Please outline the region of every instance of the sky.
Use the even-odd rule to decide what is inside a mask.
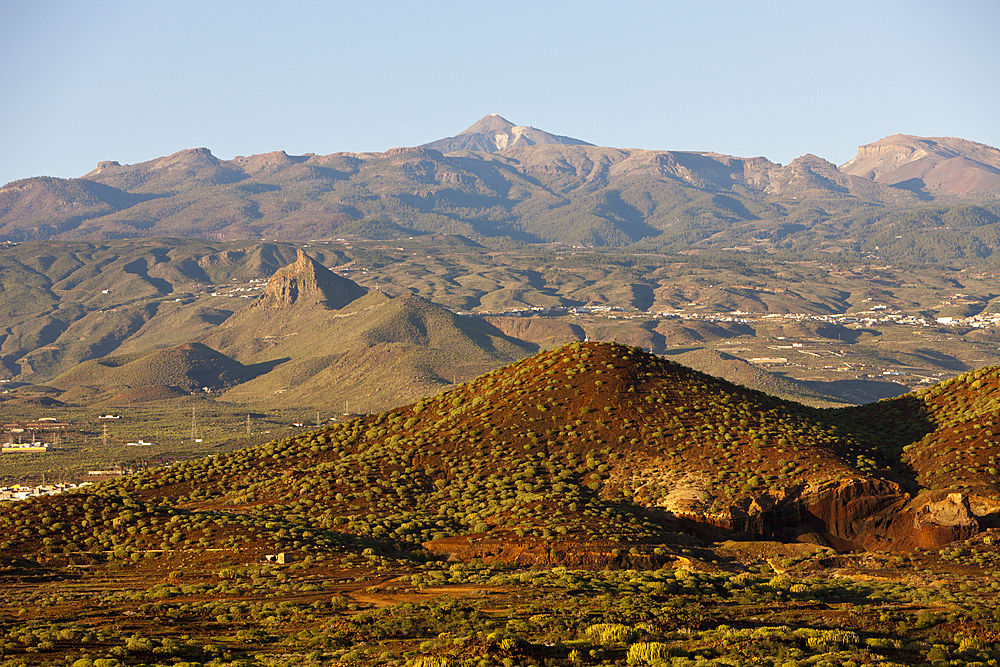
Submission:
[[[190,148],[207,147],[220,159],[283,150],[289,154],[382,151],[456,135],[490,112],[515,123],[618,148],[712,151],[742,157],[764,156],[783,165],[808,152],[840,165],[855,156],[857,147],[890,135],[955,136],[1000,147],[1000,0],[746,0],[618,2],[450,2],[188,0],[0,0],[0,184],[31,176],[81,177],[105,159],[135,164]]]

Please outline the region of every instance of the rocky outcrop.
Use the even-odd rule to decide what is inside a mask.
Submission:
[[[389,149],[385,151],[384,156],[389,157],[409,157],[439,159],[443,158],[443,154],[439,151],[434,149],[422,147],[398,147]]]
[[[914,498],[892,481],[868,477],[858,477],[812,483],[796,488],[758,494],[717,513],[685,512],[669,513],[680,521],[684,530],[708,537],[744,537],[793,541],[807,536],[819,536],[825,543],[840,549],[871,549],[903,551],[917,547],[932,548],[967,538],[996,523],[1000,516],[1000,504],[990,500],[959,493],[942,494],[926,492]]]
[[[296,261],[276,272],[268,282],[265,292],[252,308],[256,310],[269,310],[286,309],[298,304],[307,303],[319,304],[332,309],[339,309],[367,293],[366,289],[350,280],[337,275],[311,258],[299,248]]]
[[[925,138],[899,134],[891,136],[870,144],[859,147],[857,156],[839,168],[842,173],[906,189],[938,195],[967,196],[989,195],[1000,191],[1000,150],[993,147],[962,139],[950,137]]]
[[[960,493],[950,493],[942,498],[931,497],[918,500],[910,506],[912,545],[931,548],[953,541],[970,537],[978,533],[982,528],[979,516],[974,511],[970,496]],[[902,524],[901,528],[908,527]]]

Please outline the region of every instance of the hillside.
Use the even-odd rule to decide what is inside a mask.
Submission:
[[[267,403],[277,393],[284,404],[315,406],[324,410],[381,410],[438,390],[462,378],[531,354],[538,347],[507,336],[479,319],[462,318],[419,297],[387,297],[377,292],[354,302],[350,308],[334,313],[319,311],[312,316],[262,320],[249,311],[203,340],[246,364],[273,364],[274,370],[228,391],[224,399]]]
[[[215,287],[253,289],[253,295],[274,272],[295,260],[295,248],[260,242],[214,244],[192,239],[146,239],[137,241],[114,241],[103,243],[26,243],[0,249],[0,312],[4,315],[6,331],[0,338],[0,377],[49,380],[85,361],[115,354],[144,352],[188,343],[248,305],[250,300],[212,296]],[[245,290],[235,294],[249,296]]]
[[[1000,453],[991,435],[1000,388],[1000,370],[986,368],[916,394],[857,408],[817,410],[749,390],[627,346],[576,342],[506,366],[431,398],[304,436],[125,478],[104,490],[105,499],[124,494],[142,504],[176,503],[190,511],[250,516],[273,522],[276,512],[317,522],[317,532],[274,543],[274,536],[248,537],[248,548],[330,548],[352,535],[471,558],[598,565],[610,544],[635,545],[648,557],[653,546],[683,543],[685,539],[760,538],[816,542],[842,548],[905,550],[918,546],[935,547],[997,525],[1000,514],[1000,488],[991,467]],[[28,553],[39,547],[32,539],[8,534],[12,553]],[[123,548],[151,548],[146,538],[135,535],[121,542]]]
[[[671,651],[701,658],[710,644],[713,656],[779,667],[769,655],[789,651],[808,664],[851,658],[916,665],[953,653],[959,666],[996,654],[988,636],[996,600],[990,577],[1000,558],[994,543],[1000,510],[995,437],[1000,368],[981,369],[916,394],[859,408],[816,410],[751,391],[624,345],[575,342],[508,365],[434,397],[303,435],[158,468],[70,493],[5,504],[0,515],[1,572],[4,600],[17,603],[4,653],[53,663],[148,664],[150,660],[267,664],[295,659],[378,665],[537,664],[656,664]]]
[[[113,388],[176,387],[189,392],[204,390],[218,391],[248,380],[263,370],[246,367],[232,359],[200,343],[187,343],[173,348],[141,354],[118,355],[85,362],[52,380],[51,385],[62,390],[83,386],[94,388]]]

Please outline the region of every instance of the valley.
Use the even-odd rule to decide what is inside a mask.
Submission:
[[[105,447],[100,429],[83,429],[74,454],[3,456],[0,465],[6,483],[29,483],[45,472],[49,478],[75,477],[132,457],[124,442],[145,435],[157,444],[142,453],[155,458],[241,446],[242,422],[248,412],[265,415],[273,428],[360,413],[383,410],[436,393],[535,352],[572,341],[603,340],[631,345],[767,393],[823,407],[865,403],[924,387],[969,370],[999,363],[995,318],[1000,309],[995,273],[985,269],[942,271],[937,267],[778,261],[738,255],[693,256],[548,246],[511,251],[488,250],[459,237],[384,240],[334,239],[297,243],[212,244],[189,239],[75,243],[17,244],[0,251],[8,326],[0,349],[7,377],[0,382],[0,411],[5,421],[43,417],[89,421],[111,409],[136,424],[134,433],[112,434],[113,448]],[[269,280],[301,251],[331,276],[359,285],[355,310],[305,307],[292,329],[257,321],[250,308],[267,292]],[[216,431],[197,448],[189,436],[192,408]],[[433,343],[422,331],[437,331]],[[252,338],[236,333],[243,325]]]

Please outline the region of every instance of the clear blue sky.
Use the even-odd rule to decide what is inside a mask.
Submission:
[[[208,147],[220,159],[284,149],[288,154],[378,151],[453,136],[490,112],[514,122],[608,146],[680,150],[709,150],[737,156],[763,156],[784,164],[807,152],[840,164],[853,157],[858,146],[895,133],[960,137],[1000,147],[1000,3],[996,0],[793,0],[603,2],[462,2],[130,0],[0,0],[0,184],[36,175],[79,177],[105,159],[134,164],[192,147]]]

